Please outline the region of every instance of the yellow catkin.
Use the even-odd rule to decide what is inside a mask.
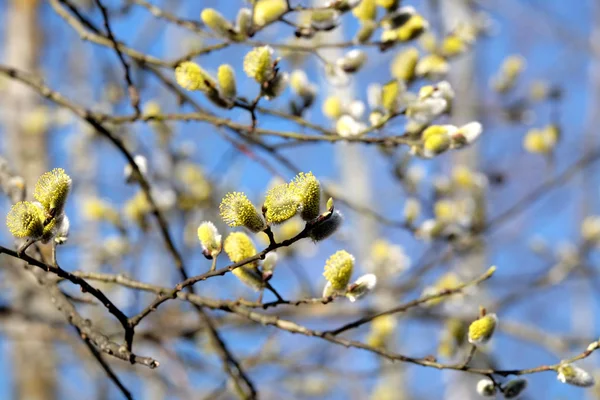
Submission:
[[[302,208],[301,216],[304,220],[309,221],[320,215],[320,184],[316,177],[310,172],[306,173],[300,172],[290,184],[291,189],[299,200]]]
[[[219,208],[221,217],[230,227],[243,226],[254,232],[262,231],[266,226],[262,218],[250,200],[249,200],[243,192],[230,192],[223,198]]]
[[[18,238],[27,238],[38,239],[44,234],[44,222],[45,216],[43,210],[33,203],[26,201],[22,201],[13,205],[7,216],[6,223],[8,228],[12,235]]]
[[[334,290],[345,290],[352,275],[355,259],[351,254],[344,250],[340,250],[332,255],[326,262],[325,269],[323,274],[329,282]]]
[[[52,215],[58,215],[63,211],[72,183],[71,179],[62,168],[57,168],[45,173],[39,177],[34,190],[34,197],[38,202],[42,204],[46,211]]]

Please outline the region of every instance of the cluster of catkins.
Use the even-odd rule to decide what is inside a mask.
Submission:
[[[220,207],[220,214],[225,223],[231,227],[244,227],[253,232],[262,232],[270,229],[272,225],[281,224],[298,215],[307,223],[302,234],[316,242],[326,239],[338,229],[342,222],[342,214],[334,208],[333,199],[327,201],[327,210],[321,214],[321,194],[320,183],[311,172],[299,174],[289,182],[276,185],[267,191],[261,213],[243,192],[229,192],[222,200]],[[354,256],[341,249],[327,260],[324,275],[328,282],[324,291],[325,297],[341,294],[347,296],[352,301],[372,290],[376,282],[375,276],[371,274],[363,276],[353,283],[349,284],[354,264]],[[205,221],[198,227],[198,235],[206,257],[215,258],[223,249],[232,262],[237,263],[258,255],[257,251],[250,237],[245,232],[233,232],[221,244],[221,236],[212,222]],[[262,264],[260,271],[257,259],[233,270],[234,275],[251,287],[258,290],[265,288],[266,281],[271,277],[276,260],[275,253],[269,252]]]
[[[21,201],[13,205],[7,216],[7,226],[12,235],[26,240],[19,250],[21,252],[34,242],[40,241],[46,243],[53,239],[58,244],[64,243],[67,239],[69,227],[69,221],[64,211],[65,205],[71,186],[71,179],[62,168],[57,168],[40,176],[35,186],[33,195],[36,201]]]

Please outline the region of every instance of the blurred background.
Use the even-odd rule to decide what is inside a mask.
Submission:
[[[144,116],[167,116],[158,120],[143,118],[102,121],[131,154],[147,158],[149,180],[158,207],[167,218],[169,230],[191,276],[209,270],[195,232],[204,219],[215,222],[223,236],[232,231],[219,218],[218,205],[226,191],[243,191],[259,207],[269,186],[279,179],[289,180],[300,171],[312,171],[347,219],[334,237],[314,245],[309,239],[278,250],[279,262],[271,283],[287,300],[320,297],[324,286],[323,267],[328,256],[343,248],[356,257],[354,277],[373,272],[380,279],[375,291],[354,304],[342,298],[328,304],[284,305],[261,311],[322,332],[419,297],[425,290],[440,289],[477,277],[493,264],[499,268],[492,279],[437,304],[378,319],[341,335],[414,358],[432,355],[445,364],[460,362],[470,350],[463,331],[482,306],[500,317],[495,338],[473,357],[473,365],[503,370],[551,365],[578,354],[599,337],[598,309],[600,288],[597,243],[600,238],[599,170],[600,146],[600,3],[590,0],[403,0],[427,19],[431,28],[417,39],[380,51],[380,30],[362,45],[352,41],[362,24],[351,12],[342,14],[336,29],[299,39],[293,35],[308,13],[294,12],[242,43],[231,42],[216,35],[200,21],[201,10],[212,7],[234,22],[240,8],[252,6],[239,0],[103,0],[114,38],[120,43]],[[127,184],[122,173],[128,162],[120,150],[53,95],[26,85],[0,68],[0,151],[9,169],[30,187],[43,172],[62,166],[74,181],[67,207],[71,225],[69,242],[58,248],[58,262],[65,270],[124,274],[139,281],[170,288],[182,280],[137,183]],[[248,110],[218,108],[201,93],[185,91],[174,82],[174,66],[189,58],[214,75],[221,64],[228,63],[236,70],[239,96],[254,99],[259,85],[243,73],[243,57],[254,45],[271,44],[283,72],[303,71],[316,90],[312,106],[293,114],[300,95],[289,87],[279,98],[259,102],[257,128],[322,137],[335,130],[336,121],[321,110],[330,95],[367,110],[352,117],[369,124],[368,86],[387,83],[394,76],[393,61],[410,45],[424,56],[460,24],[472,27],[477,40],[448,60],[449,72],[413,79],[409,91],[447,79],[457,93],[450,114],[438,120],[459,126],[474,120],[483,124],[483,135],[474,145],[427,160],[411,155],[408,146],[386,146],[363,142],[290,139],[231,128],[223,124],[168,117],[186,114],[214,115],[244,126],[251,125]],[[219,332],[264,399],[475,399],[478,375],[393,362],[372,353],[254,323],[233,313],[209,310]],[[99,115],[130,116],[134,114],[124,70],[107,32],[105,20],[95,0],[0,0],[0,65],[28,73],[79,108]],[[116,399],[122,396],[74,331],[19,261],[2,255],[0,307],[0,397],[28,399]],[[147,317],[136,330],[134,350],[161,361],[155,370],[104,357],[136,399],[237,398],[202,320],[188,303],[172,300]],[[521,399],[600,399],[600,387],[583,389],[560,383],[552,371],[526,375],[529,385]],[[123,330],[102,306],[68,282],[60,284],[81,313],[112,338],[120,342]],[[229,274],[195,284],[198,294],[221,300],[256,300],[257,294]],[[92,281],[129,317],[144,309],[156,295],[108,283]],[[354,47],[366,52],[367,63],[342,86],[334,86],[324,73],[326,62],[333,63]],[[404,133],[406,120],[402,115],[366,137],[394,136]],[[535,146],[531,137],[555,127],[561,134],[557,143]],[[275,238],[289,237],[303,229],[300,219],[275,227]],[[405,225],[405,205],[418,201],[421,211],[412,228]],[[444,220],[450,228],[432,239],[422,223]],[[593,355],[578,364],[599,377],[597,356]],[[324,6],[317,0],[291,0],[291,6]],[[13,240],[5,228],[0,233],[3,246],[13,247]],[[266,235],[255,235],[257,249],[267,247]],[[6,214],[12,201],[3,195],[0,208]],[[217,259],[218,268],[229,265],[224,254]],[[275,300],[267,291],[265,301]]]

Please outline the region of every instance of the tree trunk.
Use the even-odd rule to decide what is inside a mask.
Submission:
[[[6,141],[3,146],[13,167],[25,180],[29,192],[37,179],[47,168],[47,142],[45,133],[30,134],[24,128],[24,122],[39,105],[39,96],[15,80],[10,80],[7,85],[2,116]],[[55,356],[52,344],[31,338],[15,341],[12,351],[13,364],[12,368],[15,398],[22,399],[54,399],[56,392],[56,377]],[[38,0],[9,0],[7,6],[4,50],[5,48],[4,63],[24,71],[35,72],[39,67],[39,56],[41,48],[38,15],[40,7]],[[15,307],[28,314],[34,315],[48,312],[50,307],[46,298],[37,294],[37,284],[32,284],[33,276],[20,265],[16,270],[20,272],[15,278]]]

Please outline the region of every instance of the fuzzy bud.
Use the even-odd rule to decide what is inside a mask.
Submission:
[[[527,381],[524,379],[515,379],[506,383],[503,388],[503,391],[505,399],[516,399],[527,387]]]
[[[276,21],[286,13],[288,8],[286,0],[257,0],[254,6],[254,24],[260,27],[268,25]]]
[[[434,79],[445,76],[449,71],[449,65],[446,59],[440,55],[434,54],[429,54],[422,58],[418,61],[415,67],[415,73],[417,76],[424,77],[431,79]]]
[[[378,6],[384,8],[387,10],[393,10],[397,7],[398,7],[400,0],[376,0],[377,7]]]
[[[331,236],[338,230],[341,225],[343,221],[343,216],[340,211],[336,210],[334,211],[328,211],[323,219],[314,224],[309,232],[309,236],[312,240],[316,242],[321,241]]]
[[[220,253],[221,249],[222,243],[221,244],[222,237],[213,223],[208,221],[204,221],[199,225],[197,232],[198,238],[200,242],[204,252],[212,257],[214,257]]]
[[[236,96],[237,92],[235,73],[232,67],[228,64],[224,64],[218,67],[217,79],[219,84],[220,92],[227,98],[233,98]]]
[[[286,88],[289,80],[289,75],[286,73],[279,72],[269,82],[263,85],[262,90],[263,94],[267,100],[271,100],[281,95]]]
[[[51,216],[56,216],[63,213],[64,208],[72,183],[71,179],[62,168],[56,168],[48,172],[44,173],[38,178],[33,195],[34,197],[44,208]]]
[[[230,227],[243,226],[254,232],[258,232],[265,229],[266,225],[263,219],[250,200],[249,200],[243,192],[230,192],[223,198],[219,208],[221,217]]]
[[[191,91],[201,91],[207,93],[215,91],[216,85],[212,77],[197,64],[193,62],[187,61],[178,65],[175,70],[175,77],[178,84],[185,89]]]
[[[320,212],[320,184],[316,177],[311,172],[305,173],[301,172],[289,183],[290,187],[299,200],[301,207],[301,217],[306,221],[312,220],[318,217]]]
[[[270,46],[263,46],[259,47],[256,47],[248,53],[246,55],[244,59],[243,68],[246,74],[261,84],[269,81],[274,77],[273,64],[272,58],[273,50]]]
[[[257,251],[249,236],[242,232],[234,232],[229,234],[225,240],[223,245],[223,249],[233,263],[240,262],[252,256],[256,255]]]
[[[252,24],[252,11],[247,8],[241,8],[238,13],[236,19],[236,30],[241,38],[245,38],[249,36]]]
[[[353,8],[352,12],[356,18],[362,21],[376,20],[377,11],[376,6],[376,0],[362,0],[357,6]]]
[[[221,36],[232,39],[235,38],[236,34],[235,30],[231,23],[227,20],[216,10],[211,8],[208,8],[201,11],[201,19],[203,23],[216,33]]]
[[[328,9],[321,10],[316,10],[312,12],[310,16],[312,20],[310,20],[312,28],[321,31],[328,31],[333,29],[338,26],[340,13],[336,10]]]
[[[276,252],[269,252],[265,257],[265,258],[262,263],[263,274],[268,272],[272,273],[274,270],[277,264],[279,258]]]
[[[363,124],[355,120],[356,119],[349,115],[342,115],[336,122],[335,130],[338,135],[342,137],[355,137],[361,134],[361,133],[365,128]]]
[[[306,104],[311,104],[316,94],[317,89],[310,83],[306,74],[303,70],[296,69],[291,73],[289,81],[292,91],[303,98],[304,98]]]
[[[377,28],[377,23],[371,20],[362,21],[360,28],[357,32],[355,36],[355,41],[359,43],[365,43],[369,41]]]
[[[496,314],[488,314],[472,322],[469,327],[468,335],[468,339],[471,344],[477,345],[487,343],[491,338],[497,326],[498,320]]]
[[[415,74],[415,68],[419,60],[419,52],[415,47],[410,47],[405,50],[398,53],[398,54],[393,60],[390,67],[390,71],[393,77],[397,79],[402,81],[409,82],[414,78]]]
[[[424,139],[423,146],[423,155],[428,158],[431,158],[444,152],[449,149],[452,143],[450,136],[446,133],[439,132],[441,133],[432,134],[428,136]]]
[[[576,386],[583,387],[592,387],[595,383],[594,378],[586,371],[580,368],[569,363],[562,363],[557,370],[557,378],[560,382],[565,383]]]
[[[336,61],[337,65],[346,73],[354,73],[361,69],[367,60],[366,53],[358,49],[354,49],[345,54],[344,56]]]
[[[404,208],[404,221],[409,225],[415,224],[414,223],[419,216],[421,211],[421,205],[418,199],[410,198],[406,200]]]
[[[336,96],[329,96],[324,102],[322,107],[322,111],[325,116],[333,120],[336,120],[341,117],[344,111],[341,99]]]
[[[263,206],[263,213],[268,223],[280,224],[295,216],[299,209],[301,209],[300,198],[294,188],[289,184],[284,183],[275,186],[266,193],[265,200]]]
[[[477,384],[476,388],[477,392],[480,396],[487,397],[492,397],[496,395],[497,390],[496,386],[492,380],[488,379],[481,379]]]
[[[355,260],[354,256],[344,250],[340,250],[332,255],[326,262],[324,274],[325,277],[331,284],[332,289],[336,291],[342,291],[346,289],[352,274]]]
[[[384,85],[382,88],[381,97],[381,102],[382,106],[388,113],[392,113],[396,112],[398,107],[399,101],[399,96],[401,89],[403,90],[401,83],[397,80],[392,80]]]
[[[26,238],[34,240],[41,238],[44,232],[44,221],[45,217],[43,209],[32,203],[27,201],[22,201],[14,204],[7,215],[6,224],[11,234],[17,238]]]
[[[352,302],[354,302],[359,298],[364,296],[372,291],[375,287],[377,283],[377,277],[373,274],[367,274],[358,278],[355,282],[351,284],[345,296]]]
[[[131,164],[126,164],[124,168],[124,175],[126,183],[132,183],[140,180],[140,177],[138,173],[133,171],[133,168]],[[143,178],[147,175],[148,165],[146,157],[139,155],[134,155],[134,161],[140,172]]]
[[[451,134],[452,144],[453,148],[461,148],[465,146],[474,143],[478,139],[481,134],[483,130],[482,125],[478,122],[470,122],[458,128],[455,132]]]
[[[410,6],[406,6],[408,7],[403,7],[396,11],[385,15],[381,22],[381,27],[386,30],[393,30],[401,27],[411,20],[411,18],[416,15],[416,10]]]
[[[398,40],[402,42],[407,41],[413,40],[419,36],[429,28],[429,23],[420,15],[415,13],[404,25],[397,29],[398,35]]]

